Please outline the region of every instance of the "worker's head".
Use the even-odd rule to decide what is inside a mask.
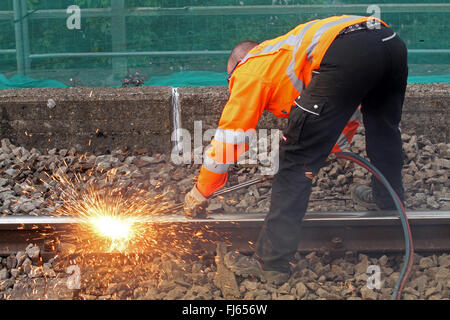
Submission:
[[[239,43],[234,47],[232,51],[228,60],[227,69],[227,73],[230,75],[240,60],[242,60],[247,54],[250,50],[259,44],[260,43],[253,41],[247,40]]]

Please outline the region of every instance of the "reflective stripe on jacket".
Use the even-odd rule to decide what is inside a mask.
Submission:
[[[198,190],[206,197],[211,195],[215,191],[225,185],[229,168],[248,147],[248,142],[253,134],[263,110],[269,111],[279,118],[285,118],[289,116],[290,109],[296,99],[311,80],[312,71],[319,69],[321,61],[327,50],[340,31],[349,26],[370,20],[379,21],[386,25],[383,21],[370,17],[343,15],[309,22],[298,26],[285,35],[263,42],[254,48],[245,56],[234,70],[229,83],[230,96],[223,110],[216,133],[210,145],[205,151],[204,160],[197,183]],[[359,125],[359,108],[350,120],[331,152],[337,152],[349,144]]]

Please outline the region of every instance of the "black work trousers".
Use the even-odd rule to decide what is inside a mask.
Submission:
[[[308,172],[316,173],[324,165],[329,154],[349,119],[360,104],[365,129],[367,154],[373,164],[383,173],[399,196],[403,201],[403,190],[401,174],[403,159],[401,139],[399,128],[408,74],[406,45],[390,28],[384,27],[379,29],[354,31],[337,37],[327,51],[318,70],[313,73],[311,81],[297,100],[290,113],[287,128],[283,131],[284,141],[281,141],[279,158],[280,162],[279,170],[273,180],[270,211],[265,220],[257,245],[255,257],[262,262],[264,269],[271,270],[287,271],[299,244],[301,222],[307,209],[312,181],[304,174]],[[393,209],[394,205],[389,195],[378,181],[372,179],[374,197],[378,206],[382,209]]]

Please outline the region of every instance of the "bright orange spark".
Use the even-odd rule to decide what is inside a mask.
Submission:
[[[162,226],[149,222],[151,216],[166,214],[174,204],[166,196],[168,191],[158,187],[154,189],[129,182],[130,178],[135,172],[120,170],[116,168],[108,170],[99,170],[95,166],[82,174],[78,172],[58,170],[52,175],[48,175],[48,179],[42,179],[42,183],[51,190],[51,195],[48,199],[53,210],[52,215],[74,217],[81,222],[71,227],[73,231],[63,237],[62,242],[75,246],[74,251],[82,255],[99,252],[133,254],[162,253],[173,249],[185,252],[189,250],[190,242],[182,239],[195,237],[197,241],[208,241],[209,230],[205,229],[200,231],[186,229],[178,230],[176,226]],[[80,156],[80,162],[86,162],[86,156]]]
[[[109,238],[113,240],[128,240],[132,235],[132,222],[128,221],[129,220],[121,219],[116,217],[108,216],[102,217],[93,217],[88,219],[88,223],[90,223],[94,228],[96,232],[105,237]]]
[[[129,241],[135,236],[133,228],[134,222],[132,219],[126,217],[124,218],[116,216],[110,216],[106,215],[102,216],[94,216],[87,218],[87,222],[91,227],[95,233],[101,237],[109,239],[111,242],[111,250],[114,251],[114,250],[123,251],[127,246]]]
[[[73,233],[77,241],[87,244],[82,250],[87,253],[91,249],[95,252],[120,252],[124,253],[131,252],[135,253],[143,251],[153,239],[155,235],[154,227],[145,223],[146,217],[156,214],[169,205],[164,198],[164,194],[150,195],[148,191],[135,188],[131,185],[120,185],[120,176],[113,168],[107,174],[106,178],[98,183],[86,180],[93,177],[77,175],[71,179],[65,174],[55,174],[49,177],[56,185],[54,197],[56,201],[55,207],[56,215],[70,216],[78,218],[82,223],[78,225],[80,229]],[[63,205],[57,205],[58,201]]]

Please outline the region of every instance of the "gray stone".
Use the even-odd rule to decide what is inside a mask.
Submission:
[[[173,300],[180,299],[186,292],[187,291],[186,288],[179,286],[175,288],[171,290],[170,290],[164,298],[164,300]]]
[[[290,292],[291,287],[290,286],[288,282],[285,283],[281,286],[278,288],[277,292],[280,294],[289,294]]]
[[[44,276],[51,278],[56,277],[56,273],[53,269],[51,265],[52,264],[46,263],[43,264],[42,272]]]
[[[384,279],[386,288],[387,287],[394,287],[399,276],[399,272],[393,272],[392,274]]]
[[[419,266],[421,269],[425,269],[430,268],[435,266],[435,265],[433,261],[430,257],[425,257],[420,259]]]
[[[307,283],[306,284],[306,285],[310,290],[315,291],[319,288],[319,285],[317,283],[313,282],[309,282]]]
[[[256,281],[252,281],[247,279],[245,279],[241,284],[244,288],[250,291],[253,291],[257,289],[258,283]]]
[[[438,271],[435,275],[434,278],[435,280],[439,282],[439,281],[444,280],[450,279],[450,272],[449,268],[444,267],[440,267]]]
[[[39,203],[38,205],[35,201],[27,201],[20,204],[18,210],[25,213],[29,213],[39,207]]]
[[[313,252],[309,253],[309,254],[305,256],[305,259],[310,263],[308,264],[312,265],[316,263],[319,262],[319,258],[316,256],[316,252]]]
[[[148,288],[138,287],[133,291],[133,297],[138,300],[139,300],[144,297],[147,293],[148,292]],[[107,300],[106,298],[105,300]]]
[[[23,263],[27,257],[27,255],[25,251],[19,251],[16,253],[17,265],[19,268]]]
[[[405,287],[403,290],[403,293],[407,293],[413,295],[417,298],[420,295],[418,291],[413,288],[409,287]]]
[[[157,289],[155,288],[149,288],[146,294],[143,299],[146,300],[155,300],[159,299],[159,294]]]
[[[391,268],[389,267],[383,268],[385,267],[382,267],[382,271],[384,275],[389,276],[395,271]]]
[[[163,159],[159,158],[151,157],[147,156],[144,156],[140,157],[140,160],[147,162],[151,164],[155,164],[158,163],[165,161]]]
[[[272,297],[268,294],[259,294],[255,296],[255,300],[270,300],[271,298]]]
[[[11,275],[13,278],[17,278],[20,274],[20,270],[16,268],[14,268],[10,270],[11,274]]]
[[[438,169],[439,168],[450,169],[450,160],[441,158],[439,159],[435,159],[435,163]]]
[[[300,271],[304,269],[308,268],[309,263],[308,262],[308,261],[304,259],[300,259],[297,263],[296,267],[295,265],[296,270],[300,270]]]
[[[298,299],[302,299],[308,293],[308,289],[306,287],[302,282],[298,282],[296,285],[296,291]]]
[[[369,263],[367,259],[355,265],[355,273],[358,274],[362,274],[367,272],[367,268],[369,267]]]
[[[318,279],[318,275],[314,273],[314,272],[309,269],[304,269],[300,271],[301,276],[309,280],[314,280]]]
[[[6,266],[9,270],[10,269],[16,268],[17,264],[17,260],[15,255],[11,255],[6,258]]]
[[[253,300],[255,297],[255,292],[253,291],[250,291],[246,292],[243,298],[243,300]]]
[[[340,185],[344,185],[347,181],[347,177],[345,175],[341,174],[342,175],[338,175],[338,177],[336,179],[336,184]]]
[[[417,286],[418,291],[422,292],[427,286],[428,281],[428,277],[425,275],[423,275],[415,279],[414,280]]]
[[[185,276],[189,278],[190,278],[194,284],[201,285],[205,284],[207,281],[207,276],[205,273],[199,272],[197,273],[192,273],[188,275]],[[176,280],[177,283],[180,281]]]
[[[450,255],[444,254],[442,255],[438,258],[440,268],[441,267],[449,267],[450,265]]]
[[[363,286],[360,291],[362,298],[362,299],[367,300],[377,300],[378,296],[378,293],[374,291],[374,290],[367,287],[368,286]]]
[[[194,295],[198,298],[204,300],[208,300],[212,298],[211,291],[211,287],[207,286],[193,286],[188,292],[189,294],[189,292]]]
[[[358,256],[358,261],[363,262],[368,262],[368,256],[364,254],[361,254],[361,252]]]
[[[4,280],[9,278],[9,271],[5,268],[4,268],[0,270],[0,280]]]
[[[3,291],[7,289],[12,287],[14,285],[15,281],[14,279],[10,278],[5,280],[0,281],[0,291]]]
[[[365,273],[360,273],[362,274],[357,274],[354,279],[357,284],[366,284],[369,277],[369,275]]]
[[[425,292],[425,298],[427,298],[437,292],[437,289],[434,287],[430,287],[432,288],[428,288]]]
[[[107,295],[111,295],[116,292],[118,287],[118,283],[109,283],[107,288],[106,289],[106,293]]]
[[[8,169],[4,172],[8,175],[12,177],[16,177],[18,173],[18,170],[10,168],[11,169]]]
[[[0,178],[0,187],[1,187],[5,186],[8,182],[8,179]]]
[[[26,250],[27,256],[31,259],[33,263],[37,263],[39,261],[40,253],[40,248],[37,246],[28,246]]]
[[[27,274],[31,271],[32,263],[31,258],[30,260],[27,256],[21,266],[23,271]]]
[[[8,189],[4,189],[3,191],[0,191],[0,200],[2,200],[4,202],[11,200],[15,201],[15,199],[14,192]],[[10,202],[11,204],[11,201]]]
[[[75,253],[76,249],[76,246],[72,244],[68,243],[60,242],[58,245],[58,252],[60,252],[62,256],[67,255],[69,255]]]
[[[4,138],[2,139],[1,140],[1,145],[3,152],[8,153],[12,152],[11,151],[12,144],[11,143],[9,139],[5,138]]]
[[[97,169],[100,170],[104,170],[108,169],[112,167],[112,163],[107,161],[102,161],[97,164]]]
[[[276,299],[277,300],[295,300],[295,296],[291,295],[278,295]]]
[[[223,205],[221,203],[217,203],[217,202],[215,203],[210,203],[206,209],[208,211],[217,211],[223,209]]]
[[[316,292],[317,295],[322,298],[329,300],[340,300],[343,298],[333,293],[331,293],[326,290],[322,288],[318,288]]]
[[[161,291],[163,291],[167,292],[173,289],[177,286],[175,282],[173,281],[165,280],[161,280],[158,285],[158,289]]]
[[[28,271],[28,276],[31,278],[37,278],[42,276],[43,275],[43,271],[41,267],[33,266],[31,266],[31,268],[29,272]]]
[[[393,289],[389,288],[381,288],[381,298],[379,299],[384,300],[391,300],[392,296]]]
[[[427,205],[434,209],[438,209],[440,208],[440,204],[438,203],[434,197],[431,196],[427,198]]]
[[[149,288],[153,287],[154,289],[157,285],[158,284],[156,279],[148,279],[150,280],[141,281],[139,282],[139,286],[141,287],[145,287]]]
[[[385,255],[383,255],[378,261],[378,263],[382,266],[386,266],[388,261],[388,257]]]
[[[409,174],[404,174],[403,177],[403,183],[406,185],[413,183],[415,180],[414,176],[413,176]]]

